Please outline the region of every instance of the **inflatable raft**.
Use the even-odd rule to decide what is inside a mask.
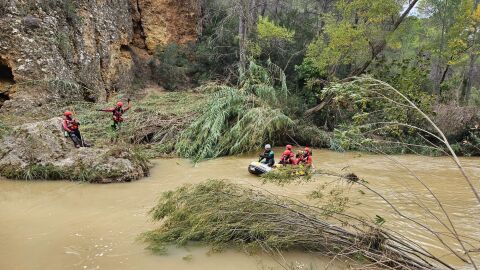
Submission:
[[[248,171],[252,174],[257,175],[261,175],[269,172],[274,168],[272,168],[265,164],[258,162],[252,162],[248,167]]]

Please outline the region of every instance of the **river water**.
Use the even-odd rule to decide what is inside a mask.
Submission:
[[[195,166],[185,160],[179,159],[155,160],[151,176],[136,182],[123,184],[99,185],[61,181],[12,181],[0,179],[0,269],[143,269],[193,269],[284,269],[280,264],[289,264],[291,269],[326,269],[341,269],[347,267],[339,263],[330,264],[328,259],[298,252],[291,252],[280,258],[260,254],[249,255],[232,250],[221,253],[210,253],[207,247],[171,248],[166,255],[155,255],[146,250],[144,244],[136,239],[140,234],[156,227],[147,214],[161,193],[188,183],[198,183],[212,178],[228,180],[239,184],[267,189],[271,192],[307,201],[307,195],[323,184],[338,181],[334,176],[318,176],[306,183],[294,183],[283,186],[261,183],[258,178],[247,173],[247,166],[254,158],[254,154],[238,157],[229,157],[203,162]],[[450,158],[445,157],[435,158],[412,156],[395,156],[390,158],[360,153],[338,153],[325,150],[314,150],[314,161],[317,168],[338,173],[352,172],[368,181],[368,185],[380,193],[408,217],[441,232],[446,231],[438,220],[433,220],[421,206],[428,206],[431,212],[444,219],[433,198],[417,179],[428,185],[450,215],[458,232],[466,237],[480,239],[480,209],[466,183]],[[399,216],[381,199],[360,186],[354,186],[349,189],[352,205],[347,211],[372,218],[378,215],[386,220],[385,226],[417,241],[434,254],[443,256],[447,262],[460,266],[460,262],[447,252],[435,237],[406,219]],[[466,158],[461,160],[467,172],[478,185],[480,178],[480,159]],[[444,242],[458,249],[453,240],[444,236]],[[475,245],[469,249],[480,248],[480,243],[471,240]],[[480,256],[473,257],[480,262]]]

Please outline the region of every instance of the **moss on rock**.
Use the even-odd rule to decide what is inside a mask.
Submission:
[[[98,148],[84,148],[76,149],[68,138],[64,137],[61,126],[62,118],[53,118],[49,120],[26,124],[15,127],[10,135],[4,138],[0,145],[3,153],[0,157],[0,174],[8,178],[29,180],[40,179],[58,180],[62,179],[103,183],[132,181],[148,175],[149,169],[148,160],[135,150],[126,146],[118,146]]]

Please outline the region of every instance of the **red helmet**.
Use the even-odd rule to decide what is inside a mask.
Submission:
[[[289,150],[285,150],[283,153],[284,156],[289,156],[293,153]]]
[[[292,145],[286,145],[286,149],[288,150],[292,150]]]
[[[304,151],[307,151],[305,152],[310,153],[310,148],[306,147],[305,147]]]
[[[73,113],[69,111],[65,111],[64,114],[66,116],[71,116],[72,114]]]
[[[116,105],[119,107],[123,107],[123,102],[119,101],[119,103],[118,101]]]

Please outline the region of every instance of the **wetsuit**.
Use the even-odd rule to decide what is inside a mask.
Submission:
[[[115,130],[121,129],[120,128],[121,123],[125,120],[122,117],[124,113],[130,109],[130,106],[128,106],[128,107],[124,109],[121,107],[117,107],[106,109],[101,110],[99,111],[108,112],[112,112],[112,119],[113,121],[112,128]]]
[[[76,120],[71,117],[65,117],[63,121],[63,125],[62,125],[65,132],[67,133],[66,136],[70,137],[77,148],[83,146],[83,142],[79,129],[79,125],[80,125]]]
[[[272,150],[265,150],[265,152],[261,155],[260,156],[259,162],[266,164],[270,167],[271,167],[275,164],[274,155],[274,151]]]

